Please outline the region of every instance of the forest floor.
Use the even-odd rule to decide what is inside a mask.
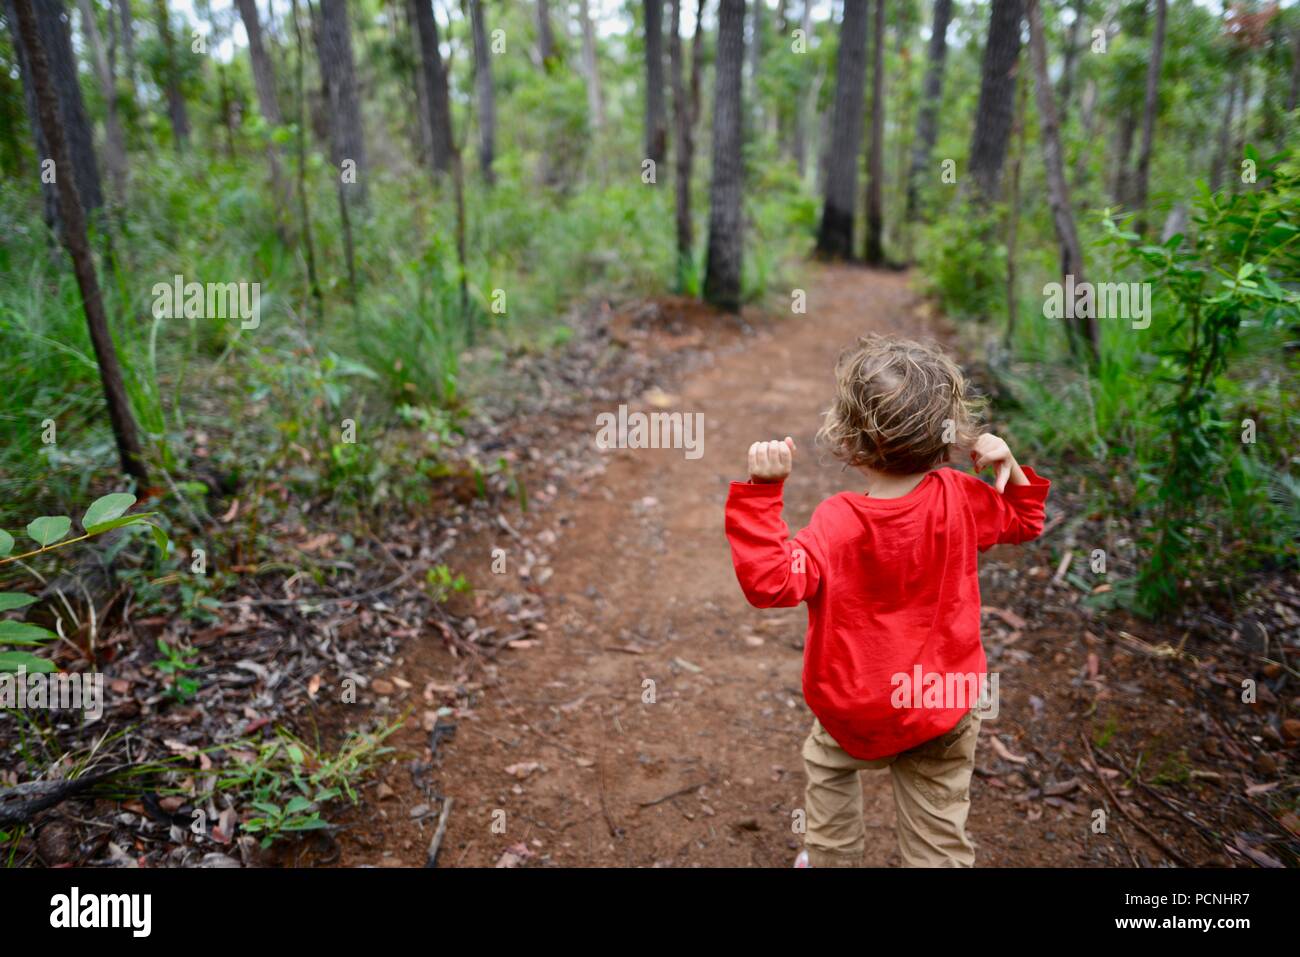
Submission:
[[[454,558],[476,589],[467,609],[477,628],[493,620],[506,635],[487,657],[457,641],[408,642],[381,684],[396,708],[426,709],[389,741],[415,761],[389,764],[382,783],[348,819],[328,861],[342,865],[422,866],[444,804],[451,801],[437,866],[789,866],[801,842],[791,823],[804,798],[800,747],[812,720],[799,692],[805,609],[759,611],[747,604],[736,583],[722,526],[727,483],[744,477],[745,450],[752,441],[792,434],[801,451],[787,486],[786,521],[800,528],[821,499],[855,485],[854,476],[815,451],[813,437],[829,397],[836,353],[864,332],[893,332],[952,341],[947,328],[912,291],[907,275],[843,267],[813,267],[806,314],[727,323],[694,306],[668,304],[624,325],[629,347],[691,353],[691,367],[627,402],[630,407],[704,413],[704,455],[692,461],[680,450],[598,451],[593,443],[599,403],[546,430],[574,480],[554,475],[547,500],[460,541]],[[1204,662],[1171,650],[1159,628],[1122,618],[1107,625],[1080,608],[1078,590],[1055,575],[1072,482],[1050,462],[1031,463],[1056,482],[1044,538],[1020,549],[996,549],[981,558],[986,649],[1001,682],[1001,713],[982,727],[969,828],[980,865],[1132,866],[1136,865],[1278,863],[1250,846],[1286,833],[1280,826],[1252,836],[1250,812],[1206,787],[1250,788],[1213,770],[1189,776],[1188,767],[1214,755],[1248,756],[1239,744],[1187,753],[1206,732]],[[868,865],[898,864],[888,771],[864,773]],[[1100,740],[1188,790],[1171,801],[1112,760],[1089,756]],[[1248,837],[1232,839],[1206,825],[1205,801],[1239,821]],[[490,574],[492,548],[506,550],[508,574]],[[1112,814],[1106,834],[1093,833],[1098,808]],[[447,718],[427,709],[455,700]]]

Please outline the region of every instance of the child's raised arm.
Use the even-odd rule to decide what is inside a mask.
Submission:
[[[791,471],[795,448],[793,440],[788,438],[783,442],[759,442],[750,447],[748,457],[750,482],[732,482],[727,500],[725,525],[738,580],[748,601],[756,607],[792,607],[816,593],[820,580],[820,571],[814,537],[807,529],[793,540],[788,540],[789,530],[781,516],[783,483]]]
[[[968,499],[975,517],[978,534],[978,547],[983,550],[998,544],[1018,544],[1036,538],[1042,533],[1046,499],[1051,483],[1036,474],[1033,469],[1020,466],[1004,440],[993,435],[983,434],[976,442],[971,454],[977,471],[991,467],[995,474],[995,489],[977,479],[969,483]]]

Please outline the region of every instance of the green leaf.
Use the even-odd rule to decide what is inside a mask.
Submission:
[[[164,557],[166,556],[170,542],[169,538],[166,533],[158,526],[148,521],[146,524],[150,526],[155,544]]]
[[[89,532],[93,528],[104,524],[120,517],[135,503],[136,497],[132,494],[119,492],[103,496],[92,503],[85,513],[82,519],[82,526]]]
[[[0,611],[5,611],[25,607],[34,603],[37,599],[33,596],[21,593],[7,592],[0,592]]]
[[[0,621],[0,643],[5,644],[30,645],[36,645],[46,641],[57,639],[57,635],[49,630],[22,622],[10,620]]]
[[[291,744],[287,746],[287,751],[291,761],[295,764],[302,764],[304,759],[304,754],[300,747]]]
[[[65,516],[42,516],[29,523],[26,528],[28,535],[40,545],[46,547],[64,538],[68,533],[71,527],[71,519]]]
[[[0,528],[0,558],[9,555],[12,551],[15,543],[11,534]]]
[[[142,512],[120,517],[90,526],[86,526],[87,534],[99,534],[116,528],[140,524],[149,524],[143,520],[149,516],[157,514],[156,512]]]
[[[25,652],[9,651],[0,651],[0,673],[15,673],[21,668],[25,668],[28,673],[49,673],[55,670],[53,662]]]
[[[306,798],[301,796],[295,796],[289,800],[284,809],[284,814],[297,814],[312,808],[312,802]]]

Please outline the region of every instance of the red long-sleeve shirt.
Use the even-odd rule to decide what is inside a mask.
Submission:
[[[895,754],[950,731],[974,702],[962,704],[951,694],[941,698],[911,697],[916,676],[937,675],[945,684],[957,676],[986,674],[986,658],[981,642],[977,553],[998,544],[1019,544],[1041,535],[1049,482],[1024,466],[1027,486],[1008,485],[1003,494],[977,477],[947,467],[933,470],[907,495],[887,500],[845,491],[819,504],[808,525],[790,541],[782,515],[782,483],[732,482],[726,506],[726,530],[737,576],[746,597],[756,607],[791,607],[806,600],[809,611],[802,684],[805,701],[827,731],[849,754],[864,760]]]

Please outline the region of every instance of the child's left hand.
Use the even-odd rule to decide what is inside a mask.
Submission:
[[[757,442],[751,445],[748,452],[748,469],[751,482],[781,482],[791,473],[795,448],[794,440],[788,436],[782,441]]]

